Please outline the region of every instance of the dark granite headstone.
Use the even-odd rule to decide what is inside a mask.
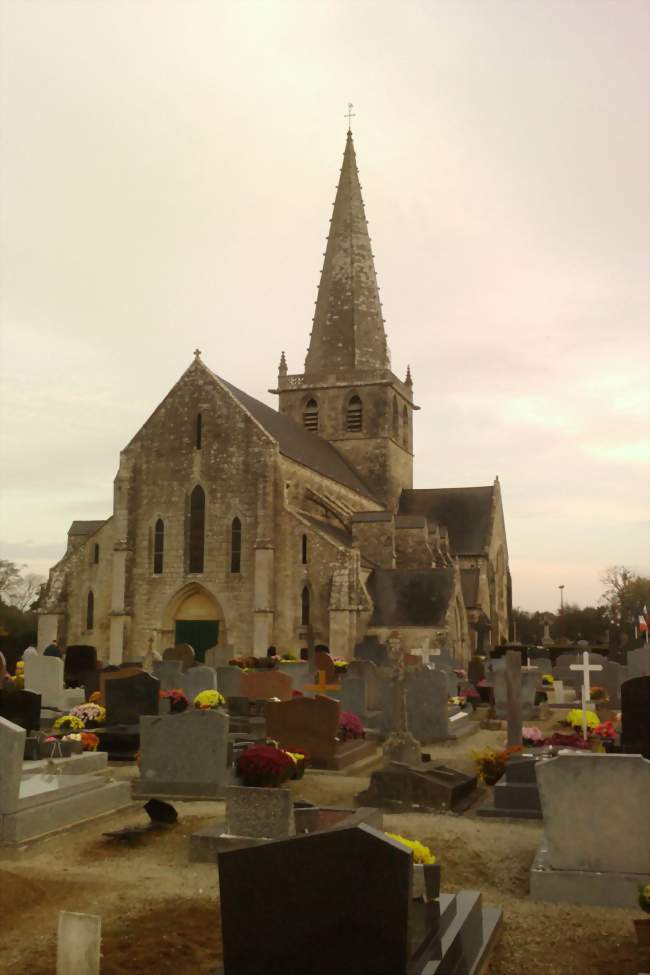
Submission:
[[[437,902],[422,905],[412,901],[412,858],[405,848],[371,827],[363,825],[270,842],[260,846],[222,853],[218,858],[225,975],[333,975],[405,975],[421,971],[427,960],[441,958]],[[273,902],[291,923],[278,923],[277,912],[270,908],[269,891]],[[255,938],[250,938],[250,918],[255,918]],[[359,877],[363,878],[363,894],[359,889]]]
[[[622,728],[621,733],[621,749],[628,754],[642,754],[646,759],[650,759],[650,676],[640,676],[624,682],[621,687]]]
[[[0,716],[24,729],[28,733],[33,730],[39,730],[40,726],[41,700],[41,695],[26,690],[1,690],[0,695]]]
[[[87,677],[97,671],[97,651],[95,647],[90,645],[72,645],[67,647],[65,654],[64,667],[64,684],[68,687],[78,687],[84,685]]]
[[[393,761],[386,768],[372,772],[368,789],[354,796],[358,805],[370,805],[401,812],[431,810],[462,810],[471,802],[477,787],[477,778],[443,765],[428,763],[417,766],[411,766]]]
[[[107,714],[107,725],[137,725],[141,715],[157,715],[159,708],[159,691],[160,683],[156,678],[145,672],[140,672],[127,677],[116,677],[105,681],[105,703]]]
[[[378,636],[370,635],[365,637],[363,641],[355,646],[354,655],[355,659],[370,660],[378,666],[382,666],[386,663],[387,657],[386,645],[380,643]]]

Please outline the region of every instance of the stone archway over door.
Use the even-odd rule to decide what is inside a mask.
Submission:
[[[165,615],[165,629],[172,632],[174,643],[188,643],[194,648],[197,660],[203,661],[207,649],[225,641],[225,619],[222,609],[214,596],[201,586],[195,584],[183,589],[171,602]]]

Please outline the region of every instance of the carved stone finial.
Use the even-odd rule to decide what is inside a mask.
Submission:
[[[196,360],[197,360],[200,358],[201,354],[201,350],[198,348],[196,348],[193,353]]]
[[[278,372],[280,376],[286,376],[288,372],[288,369],[284,350],[281,353],[281,357]]]
[[[405,384],[410,387],[412,387],[413,383],[410,369],[410,365],[407,365],[407,371],[405,380]]]

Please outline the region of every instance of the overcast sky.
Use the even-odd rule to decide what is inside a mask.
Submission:
[[[71,520],[109,517],[119,452],[190,363],[197,344],[209,368],[269,404],[282,348],[291,372],[302,372],[334,191],[344,148],[347,101],[355,102],[353,131],[395,373],[402,378],[410,362],[417,401],[415,487],[502,483],[515,603],[529,609],[554,609],[562,583],[567,601],[595,602],[603,568],[618,562],[648,573],[648,257],[648,0],[316,0],[251,2],[210,0],[5,0],[2,10],[2,279],[0,443],[0,554],[42,573],[61,556]]]

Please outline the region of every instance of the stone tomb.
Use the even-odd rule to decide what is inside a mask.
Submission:
[[[543,814],[545,835],[530,872],[530,897],[535,900],[636,908],[639,886],[650,884],[650,817],[647,812],[650,793],[650,761],[636,755],[579,753],[563,753],[548,761],[537,763],[536,770]]]
[[[107,714],[106,725],[138,725],[141,715],[158,715],[160,683],[156,678],[144,671],[138,669],[133,673],[127,670],[106,677],[104,698]]]
[[[266,706],[266,728],[268,737],[279,742],[281,747],[294,752],[303,750],[307,753],[312,767],[338,770],[342,769],[373,753],[376,747],[375,743],[360,739],[343,742],[336,741],[339,718],[339,702],[327,697],[317,696],[313,698],[302,697],[282,702],[268,702]]]
[[[643,676],[634,678],[625,682],[621,689],[622,711],[622,727],[620,741],[621,750],[627,753],[643,755],[646,759],[650,759],[650,676]]]
[[[480,894],[465,892],[456,896],[442,895],[438,901],[412,901],[413,871],[411,851],[370,826],[362,825],[314,833],[220,854],[218,861],[225,975],[374,975],[419,975],[424,972],[473,972],[481,966],[501,913],[482,911]],[[278,923],[277,913],[269,908],[269,896],[290,922]],[[255,938],[250,937],[250,917],[255,919]],[[362,877],[363,896],[358,892]]]
[[[542,819],[541,803],[536,775],[536,763],[547,759],[551,756],[523,753],[510,756],[507,760],[504,774],[494,786],[493,804],[480,807],[476,814],[483,817],[496,817],[518,819]]]
[[[477,778],[442,765],[430,763],[410,765],[392,761],[386,768],[372,772],[368,789],[355,795],[355,803],[364,806],[374,806],[399,812],[410,811],[436,811],[443,810],[462,811],[470,805],[475,795],[477,784]]]
[[[109,782],[104,776],[80,774],[74,775],[34,773],[25,775],[22,773],[25,730],[0,717],[0,755],[2,759],[2,774],[0,778],[0,843],[19,844],[105,813],[112,812],[131,803],[130,786],[128,782]]]
[[[216,710],[202,710],[191,708],[182,713],[159,716],[143,716],[140,720],[140,779],[133,782],[133,794],[139,796],[166,798],[213,799],[221,797],[232,776],[227,764],[229,719],[227,713]]]
[[[250,700],[268,700],[272,698],[277,698],[281,701],[287,701],[291,699],[293,690],[293,681],[287,674],[274,670],[251,670],[242,674],[240,688],[240,696],[246,697]]]

